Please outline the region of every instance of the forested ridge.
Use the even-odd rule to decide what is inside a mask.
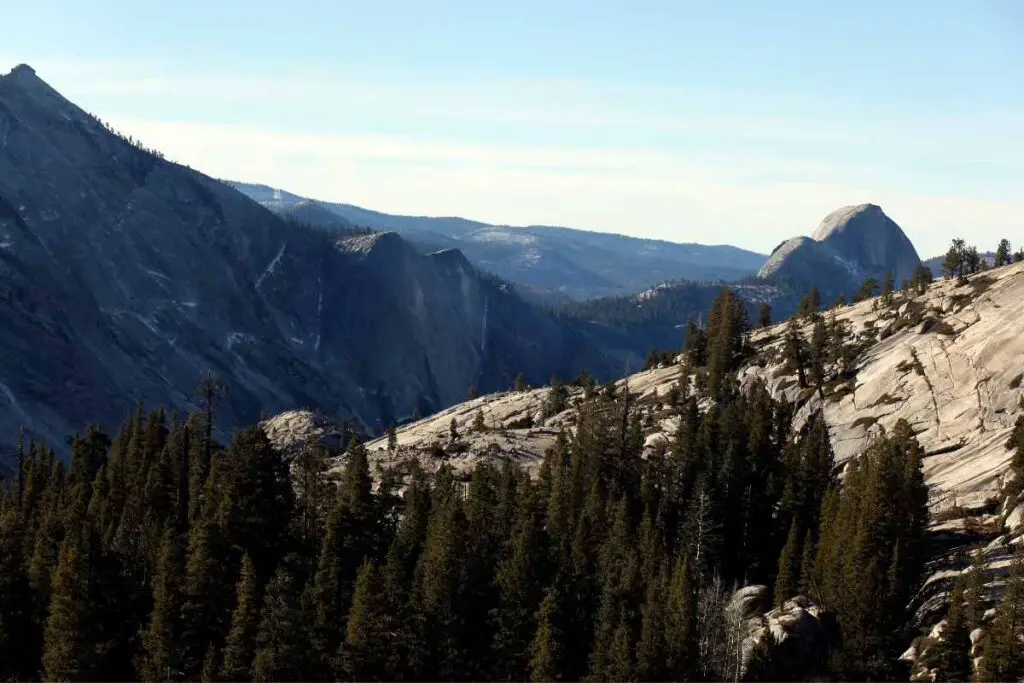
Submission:
[[[325,451],[311,447],[287,463],[258,425],[237,432],[226,446],[213,442],[217,386],[203,383],[205,411],[187,416],[137,408],[114,435],[92,426],[72,439],[70,464],[64,467],[44,444],[24,444],[17,475],[4,482],[0,507],[0,678],[92,680],[796,680],[905,679],[909,673],[897,658],[914,635],[910,608],[922,579],[926,551],[927,493],[922,474],[923,451],[906,422],[878,439],[839,476],[824,421],[818,416],[794,439],[792,405],[775,401],[761,385],[740,392],[734,371],[751,356],[744,306],[727,290],[715,300],[699,342],[699,385],[679,384],[664,406],[680,420],[673,437],[642,458],[645,432],[627,385],[588,388],[574,432],[561,434],[533,480],[510,462],[480,465],[465,479],[444,462],[431,474],[412,461],[397,470],[371,472],[365,447],[354,437],[336,474]],[[727,607],[735,588],[755,584],[770,585],[777,606],[800,593],[821,605],[828,645],[814,657],[768,638],[744,658],[745,628]],[[1002,606],[992,652],[1001,646],[1007,660],[988,680],[1014,672],[1013,645],[1023,622]],[[945,666],[954,676],[964,651],[953,648]],[[1007,592],[1010,598],[1024,593],[1024,571]]]

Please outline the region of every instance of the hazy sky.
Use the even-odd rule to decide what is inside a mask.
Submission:
[[[24,61],[73,101],[173,158],[214,176],[265,183],[315,198],[348,202],[392,213],[456,215],[497,223],[562,225],[682,241],[729,243],[766,252],[793,234],[809,234],[827,212],[844,204],[876,202],[909,233],[923,256],[938,254],[955,234],[992,249],[1001,235],[1024,245],[1024,2],[971,0],[824,2],[636,2],[539,0],[440,2],[265,2],[261,0],[142,2],[32,0],[4,3],[0,72]]]

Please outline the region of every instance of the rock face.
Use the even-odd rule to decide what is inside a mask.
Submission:
[[[436,218],[389,215],[346,204],[316,202],[262,185],[231,183],[234,187],[278,213],[293,213],[310,222],[328,224],[339,219],[357,225],[398,232],[426,252],[457,247],[476,266],[551,299],[562,297],[579,300],[630,294],[665,281],[676,279],[705,280],[732,280],[753,274],[764,260],[762,255],[733,247],[678,243],[546,226],[514,227],[493,225],[457,218]]]
[[[797,237],[785,242],[776,249],[757,274],[764,278],[773,277],[808,286],[815,285],[821,291],[831,295],[852,292],[868,277],[876,277],[881,281],[886,272],[892,272],[896,284],[910,278],[920,259],[913,245],[899,226],[876,205],[864,204],[840,208],[826,216],[811,237]]]
[[[1004,445],[1024,407],[1024,262],[974,275],[963,287],[954,280],[938,280],[919,296],[897,295],[890,309],[877,298],[833,311],[860,350],[855,362],[856,378],[831,388],[822,402],[813,391],[800,390],[790,371],[784,370],[781,355],[785,324],[754,332],[752,339],[761,360],[740,371],[744,386],[763,381],[773,395],[798,405],[794,428],[800,430],[815,411],[823,412],[837,460],[842,464],[860,455],[882,429],[890,431],[901,418],[909,422],[926,452],[924,474],[930,489],[931,533],[935,548],[925,584],[916,599],[917,623],[926,628],[941,620],[954,576],[969,570],[970,559],[964,551],[983,539],[988,543],[983,551],[989,603],[998,598],[1014,547],[1024,542],[1024,494],[1017,493],[1013,474],[1008,468],[1013,455]],[[446,459],[465,473],[481,460],[513,459],[534,473],[560,430],[572,430],[583,389],[570,388],[564,411],[545,417],[550,388],[495,394],[451,407],[443,413],[398,429],[398,452],[389,451],[384,438],[368,444],[371,459],[385,466],[415,456],[430,472]],[[647,449],[674,434],[679,420],[660,403],[683,377],[678,363],[635,374],[616,383],[620,391],[628,385],[645,426]],[[820,633],[821,616],[810,603],[787,603],[777,614],[764,613],[758,591],[736,595],[758,619],[757,638],[769,630],[779,637],[798,632]],[[447,449],[449,427],[454,418],[461,437],[458,452]],[[478,413],[484,417],[484,431],[469,429]],[[805,641],[814,650],[821,642],[813,635]],[[807,322],[802,333],[809,338],[811,325]],[[921,326],[925,317],[934,320],[930,326]]]
[[[554,373],[568,377],[583,367],[604,377],[621,370],[626,355],[612,359],[599,349],[597,327],[559,319],[525,302],[500,281],[480,274],[455,250],[424,256],[394,233],[365,236],[299,225],[282,219],[221,182],[170,162],[115,134],[45,84],[24,65],[0,78],[0,375],[0,454],[11,455],[19,428],[62,451],[66,437],[92,420],[116,428],[136,397],[172,409],[194,410],[196,384],[211,369],[226,387],[217,422],[225,430],[256,421],[260,413],[307,407],[332,415],[353,414],[370,424],[436,410],[462,399],[471,383],[486,391],[510,385],[517,371],[538,383]]]
[[[773,395],[798,403],[797,429],[820,408],[828,425],[837,460],[841,463],[862,453],[882,429],[891,431],[898,419],[908,420],[926,452],[925,475],[933,490],[932,509],[938,513],[953,504],[980,507],[985,500],[997,496],[1004,485],[1012,455],[1004,445],[1024,405],[1024,264],[1016,264],[974,276],[962,287],[953,280],[938,280],[923,295],[906,300],[890,310],[877,307],[878,299],[836,309],[834,313],[863,347],[856,364],[856,379],[820,401],[816,395],[804,396],[790,375],[780,371],[784,324],[754,332],[752,341],[769,362],[749,365],[741,371],[741,383],[764,382]],[[583,390],[570,387],[565,410],[544,419],[543,406],[551,389],[493,394],[456,405],[429,418],[398,428],[399,448],[426,457],[431,444],[445,440],[453,417],[459,428],[468,427],[480,411],[489,430],[479,436],[464,431],[468,452],[478,458],[516,454],[517,459],[538,463],[559,429],[572,427]],[[627,387],[637,398],[637,409],[658,415],[657,397],[665,397],[681,376],[680,366],[675,364],[637,373],[617,382],[619,389]],[[648,446],[674,432],[674,417],[653,422],[646,430]],[[938,322],[925,334],[913,319],[927,314]],[[368,443],[371,454],[384,452],[384,438]],[[504,448],[505,436],[496,439],[492,429],[508,434],[508,449]],[[1021,516],[1011,508],[1005,512],[1014,520]],[[809,322],[802,332],[810,335]],[[500,451],[489,446],[497,441]]]

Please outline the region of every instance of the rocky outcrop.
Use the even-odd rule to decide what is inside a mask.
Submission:
[[[899,226],[876,205],[863,204],[841,208],[827,215],[811,237],[797,237],[782,243],[771,255],[758,274],[762,278],[775,278],[806,287],[814,285],[821,291],[830,295],[842,293],[849,295],[868,277],[877,277],[880,282],[889,271],[897,284],[911,277],[920,260],[915,248]]]
[[[844,463],[864,452],[873,438],[903,418],[912,426],[926,452],[924,474],[930,489],[931,529],[934,550],[926,581],[915,602],[917,624],[926,630],[943,618],[953,578],[969,569],[968,548],[983,541],[988,603],[998,599],[1014,547],[1024,542],[1024,500],[1009,469],[1012,454],[1004,445],[1024,405],[1024,264],[1016,264],[975,275],[964,286],[953,280],[939,280],[920,296],[898,294],[889,308],[876,299],[833,310],[837,320],[849,330],[849,345],[860,349],[854,364],[855,378],[829,386],[823,401],[813,391],[801,390],[781,359],[784,325],[754,332],[751,342],[759,348],[759,359],[740,371],[744,385],[762,381],[775,396],[797,404],[795,429],[800,430],[817,410],[823,413],[838,461]],[[546,417],[550,388],[485,396],[399,429],[397,452],[388,451],[384,438],[368,444],[372,460],[391,465],[414,456],[431,472],[443,458],[465,473],[481,460],[515,459],[533,473],[561,429],[572,430],[583,389],[569,388],[565,410]],[[628,386],[642,415],[647,449],[672,436],[679,422],[664,406],[667,396],[683,377],[677,363],[635,374],[616,383],[620,391]],[[785,623],[804,624],[822,616],[798,601],[769,617],[756,596],[747,596],[752,609],[764,619],[759,625],[781,636],[790,629]],[[444,447],[453,418],[463,445],[455,455]],[[484,417],[485,430],[470,429],[478,413]],[[804,323],[803,334],[810,336],[810,323]],[[929,326],[921,326],[926,317],[935,321]]]

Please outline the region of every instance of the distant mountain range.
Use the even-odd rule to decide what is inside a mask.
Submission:
[[[633,293],[668,280],[729,281],[753,274],[764,263],[766,256],[731,246],[710,246],[678,243],[558,227],[539,226],[517,227],[494,225],[458,218],[442,218],[390,215],[347,204],[316,201],[263,185],[224,181],[278,214],[291,215],[302,221],[327,227],[355,225],[382,230],[395,230],[425,253],[456,247],[476,266],[521,286],[551,301],[582,300]]]

